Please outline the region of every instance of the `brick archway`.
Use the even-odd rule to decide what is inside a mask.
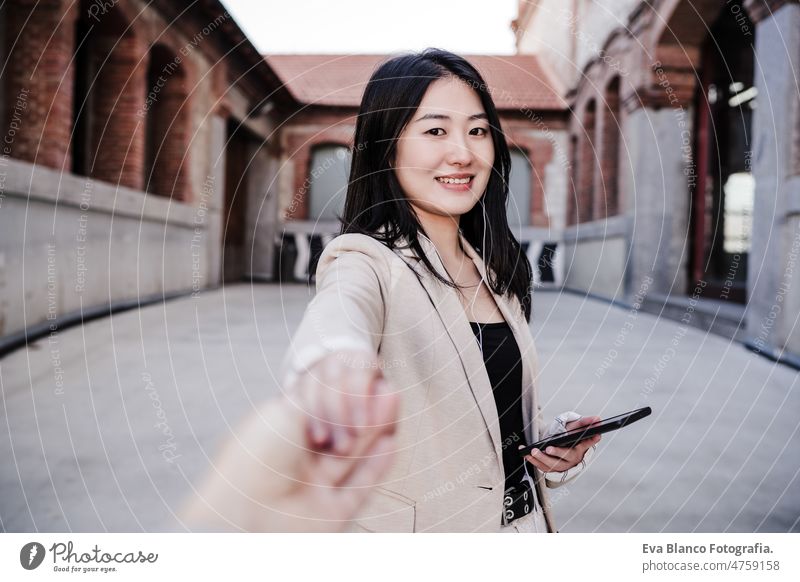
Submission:
[[[142,62],[146,50],[137,30],[121,5],[116,5],[100,16],[92,18],[89,11],[84,11],[78,24],[77,55],[85,76],[76,78],[76,90],[84,95],[84,101],[76,102],[75,123],[73,142],[75,157],[72,170],[96,179],[137,189],[143,189],[142,171],[143,167],[144,133],[138,122],[144,99],[141,93],[145,82],[146,61]]]
[[[598,128],[599,138],[598,148],[600,159],[598,180],[595,186],[594,215],[595,219],[604,219],[617,214],[620,209],[619,182],[619,173],[621,134],[621,122],[620,93],[621,79],[618,75],[613,77],[604,90],[604,97],[600,107],[601,111]]]
[[[595,133],[597,117],[597,98],[592,98],[588,103],[583,114],[583,126],[584,132],[579,139],[578,179],[576,196],[577,208],[576,219],[578,223],[591,221],[594,217],[596,169],[597,163],[595,142],[596,140]]]
[[[698,70],[701,65],[701,48],[708,34],[708,24],[714,21],[716,17],[726,6],[715,0],[668,0],[659,8],[660,18],[654,20],[651,34],[652,44],[648,48],[649,55],[655,55],[648,72],[643,78],[647,84],[642,91],[645,105],[659,107],[682,105],[688,104],[693,97],[698,84]],[[663,86],[665,78],[669,84],[669,92]]]
[[[148,57],[148,65],[144,95],[145,145],[144,183],[148,191],[180,201],[190,201],[191,192],[189,179],[187,151],[191,136],[191,102],[190,98],[192,75],[188,62],[179,51],[175,52],[172,43],[160,43],[151,47]]]

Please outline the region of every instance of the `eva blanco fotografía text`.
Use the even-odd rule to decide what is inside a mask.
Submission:
[[[643,544],[642,553],[647,554],[732,554],[738,557],[744,554],[769,554],[773,553],[768,545],[763,544],[759,542],[751,545],[740,545],[718,544],[713,543],[697,545],[685,545],[674,543],[669,543],[664,545],[658,544]]]

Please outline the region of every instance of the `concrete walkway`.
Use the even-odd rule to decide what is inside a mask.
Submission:
[[[0,531],[155,531],[180,528],[173,514],[230,429],[254,403],[278,391],[274,375],[313,290],[301,285],[239,285],[87,323],[36,343],[0,359]],[[608,416],[645,405],[654,408],[651,418],[604,438],[586,475],[551,493],[562,532],[678,531],[775,532],[800,531],[800,433],[800,383],[796,372],[755,355],[736,344],[665,319],[569,294],[539,291],[534,301],[533,329],[540,355],[542,400],[546,417],[567,409]]]

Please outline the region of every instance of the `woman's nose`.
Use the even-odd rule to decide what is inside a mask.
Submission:
[[[464,165],[469,164],[473,158],[473,154],[469,148],[467,142],[463,138],[455,137],[448,141],[448,146],[447,159],[448,163]]]

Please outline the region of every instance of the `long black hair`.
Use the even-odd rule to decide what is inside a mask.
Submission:
[[[465,238],[475,249],[486,265],[488,283],[496,294],[516,296],[529,323],[531,315],[531,265],[508,225],[506,206],[511,161],[508,147],[490,91],[479,72],[466,59],[445,50],[429,48],[421,52],[393,57],[380,65],[370,78],[363,95],[356,125],[350,174],[340,234],[351,233],[368,234],[394,250],[398,238],[404,237],[428,270],[441,282],[452,287],[459,287],[440,275],[429,261],[418,240],[418,231],[427,235],[412,210],[391,165],[395,161],[397,140],[419,106],[430,84],[439,79],[458,78],[475,90],[487,115],[494,149],[493,168],[483,197],[471,210],[460,217],[460,228]],[[488,222],[484,224],[484,211]]]

